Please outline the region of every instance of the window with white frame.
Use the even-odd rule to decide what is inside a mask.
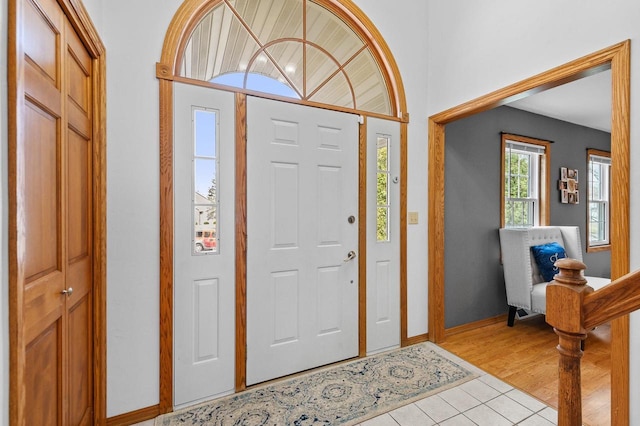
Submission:
[[[601,249],[608,248],[610,244],[610,192],[611,162],[610,153],[591,149],[587,150],[588,170],[588,184],[587,188],[588,206],[587,214],[588,230],[588,244],[587,249]]]
[[[503,135],[503,202],[502,227],[519,228],[536,226],[545,224],[546,213],[546,197],[545,182],[547,182],[546,173],[546,160],[548,142],[534,140],[530,138],[521,138],[514,135]]]

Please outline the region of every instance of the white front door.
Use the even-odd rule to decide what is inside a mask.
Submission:
[[[235,379],[235,239],[234,221],[235,161],[235,118],[234,93],[196,86],[174,83],[174,354],[174,406],[180,406],[234,391]]]
[[[349,358],[358,356],[358,261],[351,258],[358,253],[358,116],[248,96],[247,111],[247,235],[247,385],[252,384]]]

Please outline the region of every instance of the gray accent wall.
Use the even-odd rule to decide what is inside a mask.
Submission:
[[[500,224],[501,132],[509,133],[552,141],[550,148],[551,164],[550,174],[551,225],[578,225],[581,229],[583,252],[586,246],[586,218],[587,148],[610,151],[610,133],[600,131],[505,106],[504,106],[446,125],[445,169],[445,327],[449,328],[493,317],[507,312],[507,308],[498,234]],[[557,189],[560,167],[578,169],[580,201],[577,205],[561,203]],[[590,276],[610,276],[610,250],[596,253],[582,253]]]

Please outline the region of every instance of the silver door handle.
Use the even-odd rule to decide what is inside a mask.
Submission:
[[[73,292],[73,288],[71,287],[67,288],[69,289],[65,289],[61,291],[61,294],[67,295],[69,297],[71,296]]]
[[[352,260],[357,256],[355,251],[351,250],[353,251],[349,251],[346,258],[342,261],[347,262]]]

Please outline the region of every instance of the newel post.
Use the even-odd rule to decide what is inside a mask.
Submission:
[[[583,276],[583,270],[587,268],[581,261],[566,258],[558,260],[555,264],[560,271],[546,288],[546,320],[554,329],[559,338],[558,353],[559,351],[558,420],[558,426],[573,426],[582,424],[581,393],[581,379],[580,362],[582,356],[581,343],[586,337],[583,314],[583,299],[585,295],[593,291]]]

